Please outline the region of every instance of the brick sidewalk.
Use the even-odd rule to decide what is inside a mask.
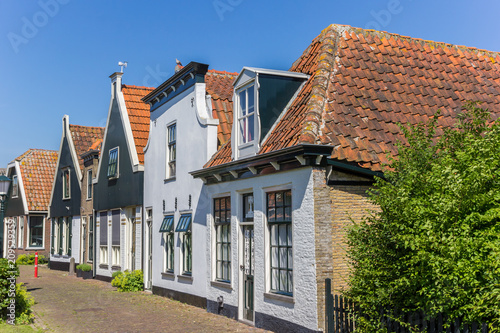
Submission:
[[[21,275],[17,282],[23,282],[36,300],[34,308],[37,318],[35,325],[51,332],[200,332],[266,332],[224,317],[208,313],[203,309],[191,306],[166,298],[143,292],[135,293],[119,293],[110,283],[94,280],[85,280],[71,276],[65,272],[50,270],[46,267],[40,267],[38,280],[33,277],[34,266],[20,266]]]

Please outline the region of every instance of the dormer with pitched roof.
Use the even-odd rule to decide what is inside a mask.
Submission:
[[[140,235],[142,220],[143,188],[144,154],[143,150],[147,143],[149,131],[149,106],[140,100],[154,89],[152,88],[121,84],[123,73],[117,72],[111,75],[111,97],[97,173],[94,178],[94,208],[97,213],[96,224],[96,237],[97,243],[96,254],[98,266],[97,271],[98,278],[110,279],[112,270],[141,269],[141,238],[134,235]]]
[[[250,156],[256,155],[260,149],[261,145],[280,116],[291,103],[303,84],[305,83],[309,76],[302,73],[256,68],[248,67],[244,67],[238,76],[234,83],[235,116],[236,120],[233,124],[232,146],[237,148],[233,150],[233,159],[239,159]]]

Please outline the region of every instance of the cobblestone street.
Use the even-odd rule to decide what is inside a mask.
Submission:
[[[40,267],[38,280],[33,277],[34,266],[20,266],[21,275],[17,282],[23,282],[36,301],[34,308],[36,316],[35,326],[49,332],[224,332],[266,332],[224,317],[208,313],[203,309],[191,306],[166,298],[144,292],[132,293],[119,293],[110,283],[94,280],[84,280],[75,276],[68,276],[67,272],[50,270],[46,267]]]

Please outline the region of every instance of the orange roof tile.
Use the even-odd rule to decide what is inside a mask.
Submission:
[[[103,139],[104,133],[104,127],[90,127],[86,126],[74,125],[70,124],[69,127],[76,152],[77,156],[79,160],[80,168],[83,172],[84,171],[83,160],[81,157],[82,154],[92,149],[93,150],[99,149]]]
[[[404,138],[396,123],[413,124],[427,120],[440,108],[442,113],[438,121],[439,131],[452,125],[460,107],[469,100],[482,102],[482,107],[489,109],[495,120],[500,114],[500,53],[473,48],[422,40],[379,31],[367,30],[340,25],[331,25],[320,34],[293,65],[290,70],[312,75],[296,99],[262,145],[260,154],[303,143],[334,145],[332,158],[354,162],[361,166],[376,171],[381,170],[381,164],[386,162],[386,152],[397,155],[396,141]],[[224,145],[204,167],[209,167],[225,163],[231,154],[230,145]]]
[[[58,156],[58,151],[36,149],[30,149],[16,159],[19,162],[20,170],[29,211],[47,211],[50,199],[51,192]]]
[[[130,85],[126,85],[122,84],[122,92],[124,97],[127,110],[132,131],[140,164],[144,164],[144,152],[143,150],[147,143],[149,134],[150,116],[150,108],[148,104],[142,101],[142,98],[152,91],[154,90],[154,88]]]
[[[218,140],[218,148],[231,138],[231,135],[233,116],[233,105],[232,101],[233,91],[233,83],[238,74],[239,73],[231,73],[224,71],[209,70],[205,75],[206,88],[207,92],[212,98],[213,117],[219,119],[218,132],[217,136]]]

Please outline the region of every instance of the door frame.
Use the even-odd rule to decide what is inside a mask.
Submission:
[[[252,302],[253,306],[253,313],[251,321],[245,317],[245,274],[244,270],[245,256],[244,258],[245,244],[244,229],[248,226],[252,226],[254,231],[254,250],[255,248],[255,230],[254,221],[244,221],[244,199],[246,195],[251,194],[253,195],[253,206],[255,203],[255,196],[253,192],[246,192],[238,194],[238,205],[237,203],[239,225],[237,229],[238,231],[238,264],[238,280],[239,284],[238,291],[238,316],[240,320],[249,324],[254,325],[255,321],[255,268],[254,266],[253,287],[253,298]],[[254,205],[253,209],[255,213]],[[254,258],[254,264],[255,262],[255,256]]]
[[[153,219],[152,212],[152,208],[146,208],[144,214],[146,219],[145,228],[144,256],[145,260],[144,265],[145,278],[144,282],[145,286],[145,290],[152,290],[152,254],[153,250],[152,241]],[[151,216],[147,215],[151,212]]]

